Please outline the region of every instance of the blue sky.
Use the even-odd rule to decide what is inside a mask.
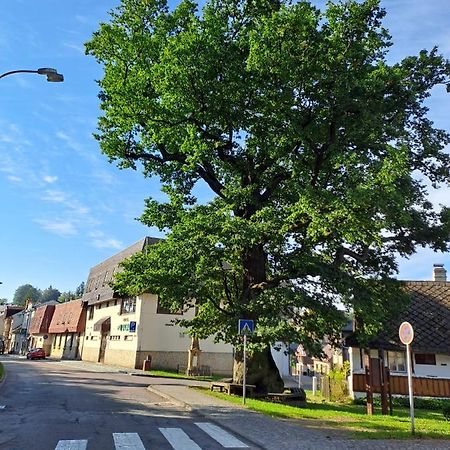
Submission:
[[[44,77],[31,74],[14,75],[0,79],[0,193],[1,197],[0,228],[0,296],[12,299],[16,287],[28,283],[42,289],[51,285],[62,291],[75,289],[86,278],[91,267],[146,235],[157,236],[156,230],[149,230],[134,219],[142,213],[144,197],[160,195],[157,180],[144,179],[139,173],[119,170],[102,155],[93,137],[99,112],[96,80],[102,77],[101,69],[92,58],[84,55],[84,43],[98,27],[98,22],[108,20],[107,12],[119,2],[115,0],[10,0],[3,3],[0,18],[0,73],[18,69],[36,69],[40,67],[54,67],[66,77],[64,83],[47,83]],[[395,61],[437,44],[441,52],[450,59],[450,2],[446,0],[383,0],[382,4],[388,13],[385,23],[392,35],[394,44],[388,59]],[[424,248],[408,261],[400,261],[400,279],[430,279],[432,263],[445,263],[450,269],[450,255],[435,254]],[[431,117],[438,126],[449,129],[450,95],[442,87],[436,88],[430,101]],[[448,188],[429,193],[434,202],[450,205]],[[324,1],[312,1],[321,7]]]

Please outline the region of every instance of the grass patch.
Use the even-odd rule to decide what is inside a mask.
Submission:
[[[0,363],[0,382],[3,379],[4,375],[4,368],[2,363]]]
[[[172,378],[181,379],[185,379],[201,381],[216,381],[221,379],[222,377],[212,375],[210,376],[188,376],[183,373],[179,373],[175,371],[157,370],[151,370],[149,371],[143,372],[151,376],[157,377]]]
[[[378,411],[376,415],[370,416],[366,415],[366,406],[349,403],[330,403],[320,396],[312,396],[307,394],[307,403],[301,406],[294,406],[247,398],[246,403],[246,408],[274,417],[306,421],[310,426],[350,432],[351,436],[355,438],[388,439],[402,439],[411,438],[410,426],[409,409],[401,407],[394,408],[393,416],[384,416]],[[415,437],[425,439],[450,439],[450,422],[446,421],[441,410],[432,411],[428,410],[416,409],[415,414]],[[236,404],[242,404],[242,398],[204,389],[202,392]]]

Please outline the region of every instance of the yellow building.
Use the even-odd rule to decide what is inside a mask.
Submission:
[[[117,254],[91,269],[82,300],[87,303],[87,317],[85,331],[85,338],[82,350],[82,360],[92,361],[132,368],[142,368],[144,360],[149,357],[153,368],[167,369],[183,371],[187,370],[192,341],[183,328],[173,322],[177,319],[191,319],[195,313],[193,307],[179,314],[174,314],[159,305],[157,296],[147,293],[131,298],[119,298],[109,284],[121,261],[158,240],[146,237],[132,246]],[[233,359],[233,348],[227,344],[216,344],[210,338],[199,342],[200,351],[191,352],[191,369],[217,374],[228,375],[232,373]]]

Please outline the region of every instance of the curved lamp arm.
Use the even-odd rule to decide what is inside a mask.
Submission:
[[[63,75],[58,73],[56,69],[50,68],[40,68],[36,70],[17,70],[6,72],[0,75],[0,78],[6,77],[6,76],[18,73],[34,73],[47,76],[47,81],[50,82],[60,82],[64,81],[64,77]]]

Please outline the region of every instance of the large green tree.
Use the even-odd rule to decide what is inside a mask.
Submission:
[[[449,81],[450,67],[435,48],[390,65],[385,58],[391,39],[381,22],[385,14],[376,0],[331,2],[323,13],[308,2],[231,0],[209,0],[200,12],[194,1],[183,1],[171,10],[164,0],[124,0],[111,14],[111,23],[103,23],[86,47],[104,68],[104,77],[99,82],[102,113],[97,136],[103,152],[121,168],[141,169],[145,177],[158,176],[167,200],[148,198],[141,222],[166,232],[167,238],[124,264],[125,271],[117,277],[116,288],[131,295],[150,290],[175,308],[196,304],[196,318],[185,324],[197,338],[212,334],[239,347],[237,318],[253,318],[258,326],[252,340],[248,379],[261,390],[281,388],[268,347],[276,341],[298,341],[314,351],[323,336],[336,337],[344,317],[341,306],[356,313],[364,333],[377,332],[383,319],[401,306],[404,299],[399,283],[394,282],[397,255],[410,256],[419,245],[443,251],[448,250],[449,216],[447,209],[435,210],[427,199],[426,181],[436,186],[449,182],[449,157],[443,150],[450,136],[432,125],[425,102],[434,86]],[[240,381],[241,353],[236,351],[235,380]]]
[[[31,300],[35,302],[40,301],[42,293],[39,289],[29,284],[25,284],[18,287],[14,293],[13,302],[14,305],[25,306],[27,300]]]

